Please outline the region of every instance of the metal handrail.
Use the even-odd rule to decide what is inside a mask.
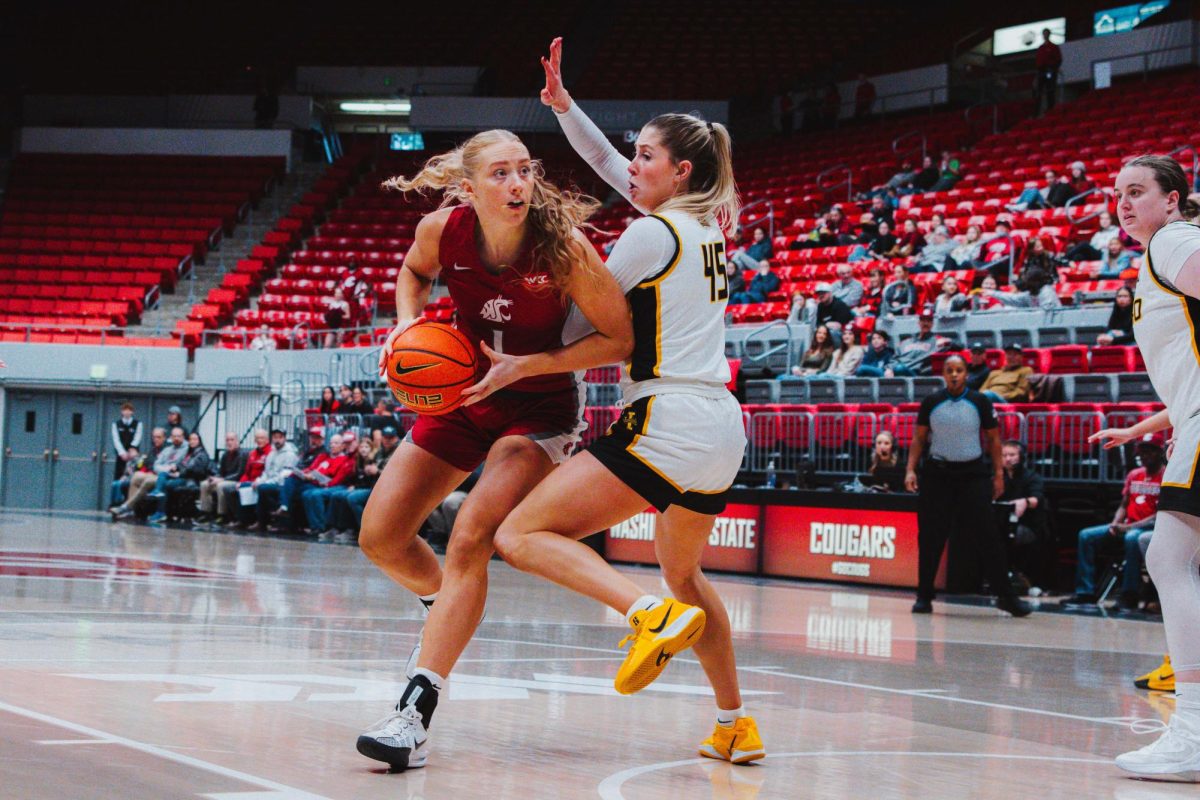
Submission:
[[[254,431],[260,420],[265,415],[278,415],[280,412],[280,396],[275,393],[270,393],[259,409],[254,419],[246,430],[240,435],[239,442],[244,442],[250,434]]]
[[[767,206],[767,213],[757,218],[751,222],[747,222],[743,227],[748,227],[761,221],[764,219],[768,220],[769,231],[768,238],[774,239],[775,233],[775,216],[774,203],[770,198],[765,198],[749,203],[741,208],[741,213],[744,214],[748,211],[762,205]]]
[[[852,169],[848,164],[840,163],[824,170],[816,176],[816,184],[819,189],[826,193],[831,193],[836,189],[844,184],[846,186],[847,198],[847,202],[852,201],[852,188],[853,174]],[[844,181],[841,180],[830,183],[826,181],[826,177],[844,170],[846,176]]]
[[[1115,62],[1138,58],[1142,58],[1142,65],[1143,81],[1148,80],[1149,72],[1158,70],[1151,70],[1149,66],[1149,56],[1163,53],[1186,50],[1191,54],[1194,50],[1194,42],[1189,44],[1170,47],[1159,48],[1142,52],[1118,56],[1104,57],[1093,59],[1089,62],[1089,79],[1094,82],[1095,70],[1095,65],[1102,62]],[[1181,65],[1166,65],[1158,69],[1166,69]]]
[[[1103,207],[1098,210],[1079,218],[1073,217],[1072,210],[1078,201],[1082,205],[1082,201],[1089,197],[1097,191],[1096,189],[1090,189],[1069,198],[1064,205],[1064,213],[1071,227],[1075,227],[1093,219],[1108,210],[1108,204],[1112,197],[1111,190],[1105,188],[1099,190],[1106,197],[1106,201]]]
[[[918,149],[915,146],[901,152],[900,145],[904,140],[913,137],[919,137],[920,141],[919,149],[922,161],[927,156],[927,137],[924,131],[919,129],[914,129],[894,138],[891,144],[892,152],[901,160],[908,156],[916,153]]]
[[[1200,150],[1195,146],[1191,144],[1186,144],[1178,147],[1168,153],[1167,155],[1173,157],[1178,153],[1190,152],[1192,156],[1192,191],[1197,191],[1200,187]]]
[[[776,320],[757,329],[745,337],[743,341],[743,362],[750,362],[755,364],[764,363],[770,356],[785,350],[790,350],[792,325],[786,320]],[[766,337],[771,330],[781,325],[787,332],[787,339],[780,344],[773,347],[766,347],[761,354],[751,355],[746,353],[745,344],[750,341]]]

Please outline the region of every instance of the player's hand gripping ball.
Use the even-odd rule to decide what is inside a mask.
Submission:
[[[477,363],[475,351],[465,335],[451,326],[439,323],[421,323],[408,328],[395,341],[386,365],[386,378],[390,389],[398,401],[409,409],[419,414],[439,415],[453,410],[463,403],[462,391],[476,382]]]

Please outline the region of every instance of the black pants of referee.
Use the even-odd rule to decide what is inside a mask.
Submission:
[[[950,536],[955,532],[972,537],[993,593],[999,596],[1011,595],[1006,555],[1001,535],[996,526],[992,506],[992,484],[989,465],[983,459],[971,462],[951,462],[927,461],[922,471],[919,484],[918,513],[919,576],[918,595],[920,599],[932,601],[935,595],[935,581],[940,562]]]

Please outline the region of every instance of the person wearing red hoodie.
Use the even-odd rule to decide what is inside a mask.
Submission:
[[[310,493],[346,483],[354,475],[354,450],[356,442],[352,431],[341,434],[336,434],[330,439],[328,452],[319,453],[307,469],[294,471],[286,480],[281,496],[288,501],[273,514],[271,532],[280,533],[310,532],[305,507],[306,496]]]

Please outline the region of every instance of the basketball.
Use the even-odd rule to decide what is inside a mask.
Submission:
[[[451,326],[439,323],[422,323],[409,328],[395,342],[386,370],[387,381],[390,389],[398,401],[414,412],[426,415],[440,415],[457,408],[462,401],[461,391],[476,382],[477,361],[474,349],[464,334]]]

